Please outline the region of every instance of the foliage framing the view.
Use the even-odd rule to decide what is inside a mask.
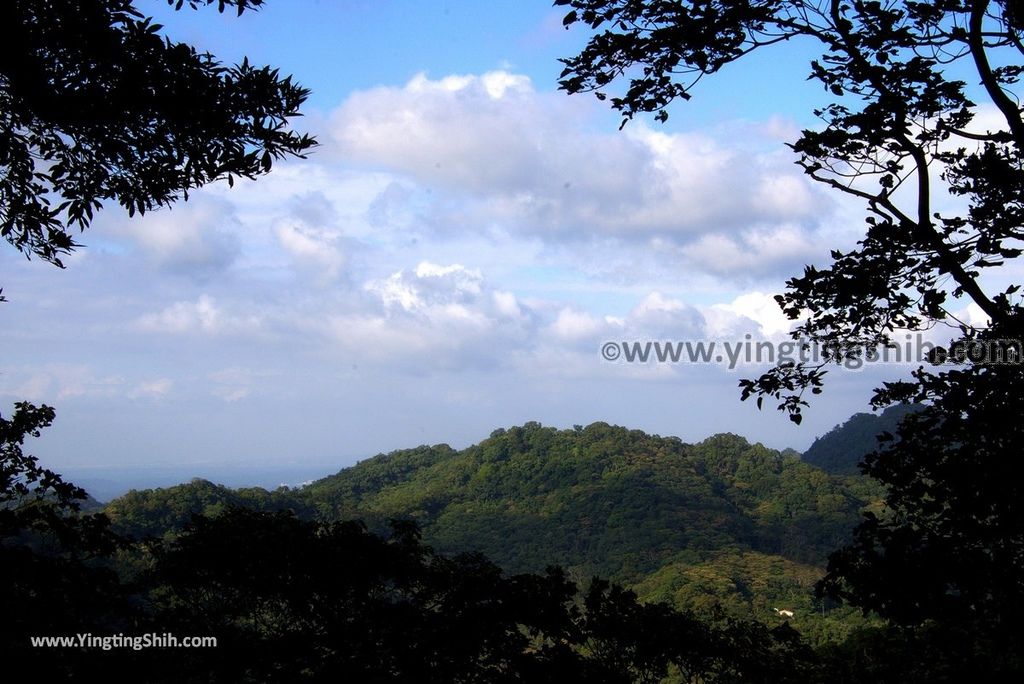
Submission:
[[[833,250],[828,268],[809,266],[776,299],[785,313],[798,323],[791,335],[799,341],[817,344],[827,356],[821,364],[780,364],[757,379],[741,381],[742,398],[772,399],[799,424],[806,390],[819,395],[827,365],[892,343],[893,332],[947,325],[960,336],[928,360],[955,364],[945,369],[918,368],[910,381],[891,382],[876,390],[872,404],[919,403],[925,408],[905,419],[892,440],[861,467],[888,489],[883,512],[869,514],[854,531],[854,542],[833,554],[820,591],[889,618],[894,631],[871,645],[872,658],[901,653],[922,663],[921,670],[954,652],[965,673],[978,666],[1002,674],[1024,670],[1023,636],[1016,617],[1024,600],[1024,510],[1018,484],[1024,475],[1018,461],[1024,441],[1018,414],[1024,383],[1021,359],[1022,309],[1015,284],[993,285],[1007,262],[1020,256],[1024,225],[1024,120],[1017,92],[1023,53],[1021,3],[1010,0],[937,0],[930,2],[855,0],[690,0],[555,0],[571,7],[564,24],[584,23],[596,32],[579,55],[566,60],[560,86],[571,93],[592,92],[624,114],[623,125],[637,113],[652,112],[664,122],[670,102],[687,98],[698,80],[759,49],[792,40],[815,41],[823,50],[809,72],[835,100],[814,112],[823,123],[791,144],[798,165],[815,181],[865,204],[866,234],[850,252]],[[982,311],[985,324],[959,318],[956,311],[972,304]],[[980,354],[965,359],[948,351],[969,349],[973,342],[983,343]],[[979,113],[995,122],[978,129]],[[621,92],[611,92],[620,79],[629,83]]]
[[[219,179],[254,178],[269,171],[275,159],[302,155],[316,143],[310,136],[290,130],[289,118],[296,117],[309,92],[270,67],[255,67],[246,60],[230,68],[188,44],[173,42],[128,0],[9,0],[0,7],[0,235],[22,251],[61,266],[61,256],[75,249],[71,228],[85,229],[106,200],[116,200],[132,215],[170,204],[194,189]],[[232,4],[239,12],[262,5],[262,0],[217,1],[220,11]],[[168,2],[181,9],[182,0]],[[187,4],[213,4],[215,0]]]
[[[933,2],[758,0],[679,2],[623,0],[556,0],[556,5],[572,5],[564,24],[582,23],[598,31],[580,54],[567,60],[560,85],[570,93],[593,92],[623,113],[624,122],[645,111],[665,121],[669,103],[678,98],[688,99],[697,81],[758,49],[791,40],[812,40],[822,45],[822,56],[810,64],[810,75],[837,99],[814,112],[824,125],[804,132],[792,146],[799,164],[812,179],[865,202],[867,230],[857,249],[844,253],[834,250],[829,268],[807,267],[803,275],[792,279],[778,301],[791,319],[803,319],[793,333],[795,340],[821,343],[827,355],[824,363],[781,365],[755,380],[742,381],[743,397],[773,397],[799,423],[805,389],[819,394],[828,363],[890,342],[895,329],[919,330],[946,321],[960,327],[964,336],[1014,337],[1021,308],[1013,299],[1017,286],[988,293],[978,280],[982,273],[1020,255],[1024,211],[1024,120],[1013,92],[1022,70],[1021,18],[1008,0],[940,0]],[[975,303],[992,322],[989,332],[955,318],[952,311],[957,301]],[[1002,124],[990,130],[968,130],[981,105],[973,100],[984,97]],[[629,82],[623,93],[610,91],[621,78]],[[964,77],[979,81],[980,87],[970,91]],[[882,393],[879,403],[895,398]]]

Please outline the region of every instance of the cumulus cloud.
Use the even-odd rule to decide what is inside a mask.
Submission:
[[[532,364],[546,359],[555,370],[561,364],[591,364],[594,373],[601,370],[592,364],[603,341],[737,339],[748,333],[760,339],[781,336],[790,326],[770,295],[756,292],[735,297],[731,302],[700,307],[655,290],[641,296],[625,315],[589,310],[568,302],[524,301],[511,292],[494,288],[480,270],[460,264],[443,265],[426,261],[365,284],[364,290],[368,298],[360,309],[335,312],[324,318],[320,328],[343,357],[357,363],[384,363],[403,368],[456,369]]]
[[[557,316],[548,328],[556,338],[567,341],[592,340],[597,338],[597,336],[607,331],[610,326],[615,324],[615,322],[593,316],[588,313],[576,310],[570,307],[565,307],[559,311]]]
[[[810,224],[819,216],[827,201],[784,157],[721,142],[706,134],[657,132],[638,122],[623,132],[594,129],[580,103],[557,93],[538,93],[525,76],[499,71],[479,75],[451,76],[435,80],[419,75],[402,87],[381,87],[353,94],[332,116],[330,137],[340,157],[404,174],[421,184],[459,194],[463,202],[437,220],[447,229],[474,228],[494,221],[520,231],[552,238],[614,236],[646,239],[658,235],[683,244],[705,235],[731,235],[764,223]],[[742,247],[761,248],[767,246],[748,240]]]
[[[109,227],[114,234],[126,237],[133,241],[151,261],[164,270],[203,278],[207,278],[229,267],[241,252],[241,243],[237,233],[240,225],[232,204],[226,200],[207,194],[197,194],[188,201],[154,211],[142,216],[111,223]]]
[[[730,302],[703,306],[696,306],[654,290],[645,296],[624,316],[598,316],[570,307],[562,308],[544,330],[552,339],[568,343],[586,341],[585,345],[576,346],[592,354],[599,343],[606,341],[622,342],[724,340],[731,341],[742,340],[746,334],[752,339],[781,339],[790,329],[792,324],[779,309],[771,294],[752,292],[738,296]]]
[[[330,334],[346,352],[368,360],[386,360],[411,365],[419,363],[449,368],[498,365],[507,360],[505,356],[530,336],[531,313],[512,293],[493,288],[486,283],[481,271],[458,264],[442,265],[423,260],[414,269],[400,270],[383,279],[371,280],[364,288],[371,301],[367,310],[337,314],[329,319]]]
[[[316,227],[298,219],[282,219],[275,225],[275,234],[282,247],[291,255],[293,262],[298,270],[311,273],[318,283],[325,285],[336,279],[340,273],[345,263],[345,258],[338,244],[339,236],[335,233]]]
[[[821,257],[821,239],[816,233],[802,226],[790,224],[768,225],[761,224],[733,234],[710,232],[682,246],[669,246],[670,250],[679,255],[689,268],[699,270],[709,274],[741,281],[755,277],[785,277],[799,272],[805,264],[814,262]]]
[[[694,307],[686,304],[680,300],[666,297],[658,292],[652,292],[644,298],[630,314],[626,322],[653,337],[673,337],[677,338],[698,337],[706,334],[706,323],[702,314]]]
[[[552,345],[564,351],[573,350],[584,354],[586,358],[592,361],[601,344],[608,341],[623,342],[638,341],[699,339],[705,335],[706,328],[704,318],[698,309],[679,300],[668,297],[655,291],[642,298],[626,316],[596,315],[571,306],[562,307],[551,321],[539,332],[544,348],[541,353],[550,353]]]
[[[483,290],[483,276],[479,270],[467,268],[458,263],[444,266],[425,261],[409,272],[403,270],[394,273],[386,279],[368,282],[365,290],[376,295],[388,310],[396,306],[406,312],[421,314],[428,317],[434,316],[441,312],[447,315],[465,319],[473,317],[469,309],[475,305],[481,305],[487,310],[487,299],[481,297]],[[512,301],[505,301],[504,310],[511,310],[516,306],[513,295]]]
[[[715,336],[738,339],[745,334],[756,334],[772,337],[783,336],[791,330],[795,323],[787,318],[774,299],[774,295],[755,291],[738,296],[730,303],[714,305],[705,309],[704,314],[709,323],[709,332]]]
[[[353,94],[333,116],[331,133],[340,154],[344,157],[410,173],[420,181],[482,192],[498,187],[508,188],[513,194],[534,187],[530,172],[543,162],[542,142],[547,133],[539,128],[548,117],[536,100],[528,79],[503,72],[496,72],[480,76],[449,76],[433,82],[423,75],[416,76],[402,88],[381,87]]]

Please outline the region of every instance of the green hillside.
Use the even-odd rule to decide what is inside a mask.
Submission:
[[[459,451],[444,445],[403,450],[377,456],[299,489],[232,490],[200,480],[176,487],[130,493],[110,503],[106,510],[119,530],[138,535],[159,535],[182,527],[192,512],[215,513],[233,504],[264,510],[291,508],[305,518],[364,519],[372,529],[383,529],[391,518],[413,518],[422,526],[425,541],[443,554],[480,551],[509,572],[541,572],[549,565],[560,565],[582,580],[597,575],[636,587],[642,598],[698,609],[724,608],[728,613],[764,617],[774,607],[797,610],[802,630],[813,636],[833,632],[822,625],[834,616],[816,611],[809,594],[829,552],[842,544],[868,502],[854,480],[834,477],[788,453],[781,453],[728,433],[695,444],[600,423],[565,431],[530,423],[497,431],[480,443]],[[857,623],[844,611],[843,624]]]
[[[648,573],[678,553],[701,556],[726,548],[746,548],[817,564],[846,536],[863,504],[843,482],[797,460],[733,435],[718,435],[695,445],[599,423],[581,429],[559,431],[532,423],[493,433],[489,439],[456,453],[444,446],[401,451],[375,457],[298,491],[299,500],[332,518],[364,517],[375,523],[400,514],[420,521],[427,539],[442,552],[478,549],[511,571],[536,571],[551,563],[627,581]]]
[[[881,414],[857,413],[844,423],[835,427],[829,432],[815,440],[802,457],[804,461],[837,475],[847,475],[859,473],[858,465],[866,455],[875,451],[879,445],[878,437],[886,433],[895,434],[899,423],[903,417],[917,410],[915,405],[897,404],[886,408]]]

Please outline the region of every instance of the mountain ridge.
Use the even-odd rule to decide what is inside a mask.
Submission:
[[[457,450],[444,443],[382,453],[299,488],[226,488],[201,479],[170,488],[128,492],[105,508],[117,530],[137,536],[176,534],[195,512],[215,516],[233,506],[265,510],[290,509],[306,519],[362,519],[371,530],[384,530],[392,518],[416,520],[426,543],[445,555],[481,552],[509,573],[540,572],[552,564],[564,567],[575,577],[603,576],[635,588],[644,600],[667,600],[683,607],[709,609],[716,604],[731,613],[764,616],[771,603],[784,603],[806,615],[816,611],[809,591],[829,552],[844,543],[863,509],[874,504],[870,490],[862,486],[863,477],[839,478],[800,460],[794,453],[777,451],[726,432],[694,444],[602,423],[561,430],[534,422],[496,430],[479,443]],[[837,629],[831,614],[810,632]]]
[[[859,472],[858,465],[865,456],[877,450],[880,445],[879,438],[886,433],[895,434],[900,422],[906,416],[920,410],[921,406],[912,404],[895,404],[878,413],[857,413],[825,434],[817,438],[801,456],[804,461],[835,475],[851,475]]]

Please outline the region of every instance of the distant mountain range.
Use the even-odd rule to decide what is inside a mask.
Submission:
[[[533,423],[494,431],[488,439],[460,451],[445,445],[423,446],[379,455],[303,487],[231,489],[202,479],[167,488],[132,491],[105,506],[118,530],[138,536],[176,534],[196,512],[214,516],[231,505],[266,510],[288,508],[307,518],[362,519],[373,530],[383,530],[390,518],[412,518],[421,525],[426,542],[442,553],[481,552],[510,572],[535,572],[559,564],[580,580],[599,575],[633,587],[644,600],[666,601],[685,608],[714,609],[766,619],[780,619],[774,609],[792,610],[802,632],[814,639],[835,638],[864,621],[851,610],[816,605],[810,593],[829,552],[845,543],[864,509],[879,507],[881,491],[862,475],[830,474],[850,470],[844,466],[867,437],[866,421],[857,415],[815,443],[812,464],[791,450],[780,452],[727,433],[694,444],[602,423],[563,431]]]

